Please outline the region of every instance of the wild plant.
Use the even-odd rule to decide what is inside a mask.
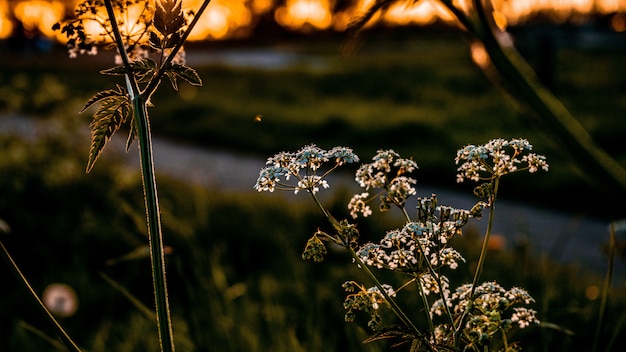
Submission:
[[[472,209],[466,210],[438,204],[437,195],[417,198],[416,211],[412,216],[407,208],[407,200],[416,195],[416,179],[411,176],[419,167],[414,160],[404,158],[392,150],[379,150],[369,163],[361,164],[356,171],[355,180],[365,191],[353,196],[347,206],[352,219],[372,215],[371,203],[379,198],[379,211],[384,212],[396,206],[402,214],[405,222],[401,227],[390,230],[376,242],[360,243],[358,226],[347,219],[337,220],[322,203],[318,195],[321,189],[329,187],[328,175],[344,164],[359,163],[359,157],[349,148],[341,147],[325,150],[314,145],[306,146],[296,152],[281,152],[267,159],[267,166],[261,170],[254,188],[258,191],[288,190],[297,193],[304,191],[310,195],[330,224],[330,231],[318,229],[307,242],[302,256],[304,260],[323,261],[329,246],[339,246],[348,252],[353,262],[370,281],[367,285],[351,279],[342,284],[347,295],[343,304],[345,311],[345,320],[352,323],[362,311],[369,317],[368,325],[374,332],[367,341],[392,338],[396,344],[411,343],[411,351],[516,351],[522,348],[509,340],[512,327],[524,328],[538,323],[535,310],[526,307],[534,301],[527,291],[519,287],[505,289],[494,281],[479,282],[487,253],[500,181],[503,176],[515,172],[549,170],[545,157],[531,152],[533,146],[525,139],[494,139],[483,145],[468,145],[458,151],[454,162],[458,165],[457,182],[478,181],[473,193],[480,199]],[[455,238],[462,235],[464,226],[472,219],[480,218],[484,209],[489,209],[488,223],[476,269],[471,282],[453,287],[446,273],[465,262],[464,256],[453,247]],[[399,298],[400,292],[411,286],[415,287],[421,303],[419,307],[401,306]],[[389,271],[402,278],[403,283],[396,288],[383,280],[383,271]],[[382,308],[388,308],[396,317],[399,323],[382,326]],[[427,329],[420,329],[418,322],[426,322]]]
[[[146,213],[155,300],[156,319],[159,333],[159,345],[162,351],[171,351],[175,350],[167,289],[163,240],[153,159],[150,126],[147,109],[152,106],[151,98],[166,76],[173,88],[177,91],[179,79],[197,87],[203,83],[195,70],[185,65],[184,43],[210,1],[204,1],[196,11],[183,10],[181,0],[157,0],[153,1],[137,0],[85,0],[76,7],[74,18],[56,24],[52,27],[66,35],[69,56],[73,58],[80,54],[95,55],[100,47],[117,50],[116,61],[117,66],[100,71],[103,75],[123,76],[124,84],[95,93],[85,104],[81,113],[98,104],[91,123],[91,143],[86,170],[90,171],[111,137],[125,125],[128,129],[127,151],[138,140]],[[79,348],[41,302],[4,247],[2,251],[13,270],[30,292],[44,313],[52,322],[58,334],[69,350],[79,352]],[[99,31],[93,32],[95,26]]]

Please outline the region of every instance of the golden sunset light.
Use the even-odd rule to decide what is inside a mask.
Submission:
[[[276,23],[286,29],[296,31],[344,30],[353,18],[364,11],[371,4],[373,0],[358,0],[350,8],[335,12],[336,0],[286,0],[283,5],[278,6],[271,0],[213,0],[192,34],[189,40],[220,40],[244,36],[252,33],[258,17],[270,12]],[[493,0],[494,17],[499,27],[503,29],[510,25],[519,25],[537,16],[541,16],[557,23],[571,21],[575,23],[585,21],[591,14],[612,16],[609,22],[610,28],[617,32],[626,30],[626,0]],[[16,28],[21,28],[26,36],[40,35],[47,38],[61,40],[59,32],[55,33],[51,30],[52,24],[72,13],[74,8],[79,2],[35,0],[0,0],[0,38],[7,38],[15,33]],[[383,13],[374,17],[369,24],[378,23],[394,26],[419,26],[430,25],[437,22],[454,25],[454,18],[438,0],[424,0],[415,2],[407,0],[393,5]],[[196,9],[201,5],[202,0],[185,0],[182,5],[187,9]],[[87,23],[93,36],[99,36],[101,32],[97,23]],[[470,9],[470,1],[458,0],[454,2],[462,9]],[[140,15],[134,9],[127,14],[129,18]]]

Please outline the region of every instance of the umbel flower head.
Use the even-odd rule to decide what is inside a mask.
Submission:
[[[362,164],[356,172],[355,181],[366,190],[375,189],[382,189],[380,210],[384,211],[389,209],[391,205],[403,206],[408,198],[416,193],[415,189],[413,186],[418,181],[405,175],[414,172],[418,167],[414,160],[402,158],[393,150],[388,150],[378,150],[377,154],[373,157],[371,163]],[[364,192],[354,196],[350,201],[348,207],[353,218],[357,218],[359,213],[365,217],[372,214],[371,208],[367,205],[369,192]]]
[[[335,169],[343,164],[358,162],[359,158],[350,148],[342,147],[335,147],[328,151],[311,144],[302,148],[296,152],[281,152],[269,158],[268,158],[266,165],[272,165],[261,169],[260,174],[254,187],[258,192],[265,191],[272,192],[277,189],[294,191],[294,193],[304,190],[313,194],[319,192],[320,187],[328,189],[329,185],[325,177]],[[289,182],[293,176],[295,181]]]
[[[458,151],[455,161],[458,166],[457,182],[462,182],[467,179],[478,182],[482,180],[491,180],[513,172],[528,170],[531,174],[541,169],[548,171],[549,166],[544,156],[531,153],[532,145],[525,139],[513,139],[509,140],[501,139],[494,139],[485,144],[477,146],[473,145],[468,145]]]

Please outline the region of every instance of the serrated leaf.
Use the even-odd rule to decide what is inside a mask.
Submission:
[[[134,116],[133,114],[130,121],[130,129],[126,144],[126,152],[128,152],[129,151],[132,144],[137,137],[137,127],[135,123]]]
[[[187,66],[178,64],[172,64],[170,68],[166,71],[172,73],[194,86],[202,86],[202,81],[196,70]]]
[[[377,331],[371,336],[363,341],[363,343],[369,343],[380,340],[389,339],[395,341],[391,344],[394,346],[398,346],[407,343],[407,342],[417,340],[413,332],[407,329],[406,327],[397,325],[390,326],[384,327]]]
[[[153,22],[155,29],[159,31],[162,35],[166,37],[171,34],[176,32],[185,25],[185,20],[182,9],[182,0],[157,0]]]
[[[178,91],[178,87],[177,78],[176,74],[170,71],[166,71],[165,73],[169,80],[171,84],[173,89],[176,91]]]
[[[88,174],[90,172],[105,146],[112,136],[132,114],[132,108],[131,103],[127,96],[111,96],[101,99],[102,104],[94,115],[90,124],[91,132],[91,143],[86,170]]]
[[[131,61],[130,65],[132,72],[140,83],[149,80],[153,76],[157,69],[157,64],[152,60],[148,58],[143,58],[143,59]],[[126,74],[126,68],[123,66],[118,66],[100,71],[101,74],[118,76],[122,76]]]
[[[79,113],[82,113],[96,103],[106,98],[118,96],[125,96],[125,91],[121,86],[117,85],[116,86],[117,89],[111,89],[98,92],[87,101],[82,108]]]
[[[124,66],[117,66],[112,68],[101,70],[100,73],[106,75],[124,75],[126,74],[126,70]]]
[[[165,49],[170,49],[175,47],[181,39],[181,35],[179,32],[175,32],[168,36],[165,41],[163,45],[164,50]]]
[[[153,31],[150,31],[149,36],[149,46],[153,49],[157,50],[161,50],[162,48],[162,44],[161,39],[159,35]]]

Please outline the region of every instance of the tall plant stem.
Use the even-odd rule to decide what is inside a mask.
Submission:
[[[151,134],[146,109],[146,105],[140,94],[133,101],[140,153],[141,170],[148,224],[149,243],[150,249],[158,329],[161,348],[162,351],[175,351],[173,332],[171,321],[167,289],[165,259],[163,247],[163,241],[159,206],[153,159]]]
[[[157,326],[161,351],[170,352],[175,350],[173,331],[172,327],[167,289],[165,260],[157,188],[154,168],[152,142],[145,100],[139,92],[137,83],[133,75],[112,5],[111,0],[105,0],[105,5],[112,27],[118,49],[125,66],[127,83],[133,106],[134,120],[136,125],[139,148],[142,180],[147,218],[148,233],[155,300],[155,306],[157,321]]]
[[[31,296],[37,303],[43,316],[49,321],[59,337],[68,350],[72,352],[80,352],[80,349],[74,342],[67,333],[50,312],[38,296],[28,281],[19,268],[17,264],[10,255],[4,244],[0,240],[0,246],[2,250],[2,256],[7,262],[11,270],[26,288]]]

